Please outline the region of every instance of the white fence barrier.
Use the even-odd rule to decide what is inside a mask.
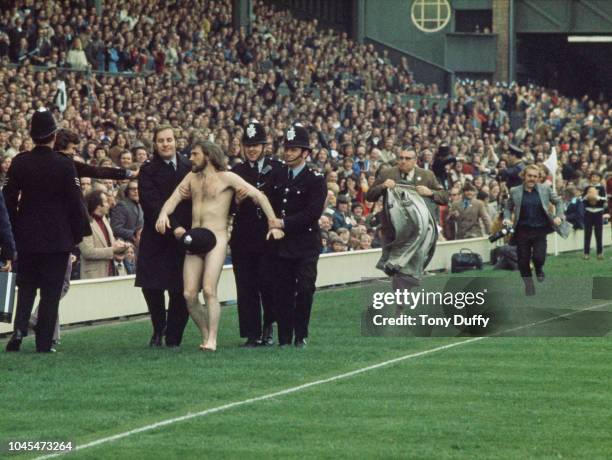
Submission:
[[[93,321],[146,313],[147,309],[140,289],[134,287],[134,275],[82,281],[73,281],[69,292],[60,304],[60,321],[64,324]],[[321,255],[318,265],[317,287],[322,287],[357,282],[364,278],[383,277],[384,273],[374,268],[380,254],[380,248],[371,250]],[[481,255],[484,262],[490,261],[490,251],[493,247],[485,237],[467,240],[447,241],[438,243],[436,252],[427,270],[437,270],[450,269],[451,255],[463,248],[467,248]],[[224,266],[220,280],[218,294],[221,302],[236,299],[234,278],[231,266]],[[568,239],[557,238],[557,248],[559,252],[580,250],[583,246],[583,231],[572,231]],[[554,234],[550,234],[548,241],[548,253],[555,253]],[[612,235],[610,231],[604,231],[604,245],[609,247],[612,242]],[[0,322],[0,333],[12,331],[12,325]]]

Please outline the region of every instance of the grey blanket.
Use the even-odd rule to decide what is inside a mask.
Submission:
[[[386,190],[385,197],[385,217],[393,230],[393,235],[387,235],[383,246],[382,255],[376,267],[390,276],[400,274],[409,275],[417,280],[421,280],[424,270],[434,255],[438,232],[435,220],[425,200],[416,191],[414,186],[397,184],[395,188]]]

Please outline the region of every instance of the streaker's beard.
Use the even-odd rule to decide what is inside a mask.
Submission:
[[[205,158],[201,166],[193,165],[192,163],[192,172],[194,173],[198,173],[204,171],[204,170],[208,164],[208,160],[206,159]]]

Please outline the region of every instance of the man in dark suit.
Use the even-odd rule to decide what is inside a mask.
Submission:
[[[57,318],[59,302],[70,251],[82,240],[84,233],[83,225],[84,216],[79,182],[73,162],[52,149],[58,127],[50,111],[42,108],[33,114],[30,133],[36,145],[32,151],[23,153],[15,157],[8,173],[8,180],[3,192],[15,234],[19,260],[17,283],[19,287],[14,333],[7,345],[7,351],[18,351],[23,337],[27,334],[28,322],[37,290],[40,289],[40,299],[38,321],[36,329],[36,348],[38,352],[52,352],[52,337]]]
[[[306,159],[311,151],[308,132],[303,126],[297,124],[290,127],[285,134],[284,147],[284,158],[286,166],[280,182],[273,187],[271,198],[275,213],[282,216],[269,224],[270,228],[282,228],[285,234],[284,239],[271,242],[271,256],[269,260],[275,275],[275,307],[279,328],[279,346],[291,345],[293,337],[295,346],[299,348],[306,346],[306,341],[317,273],[317,264],[321,248],[320,231],[318,222],[324,208],[327,192],[324,177],[306,166]]]
[[[565,237],[561,225],[564,215],[562,200],[557,195],[550,186],[539,182],[540,168],[535,165],[528,165],[522,173],[524,183],[510,189],[510,193],[504,209],[504,225],[512,225],[515,230],[513,239],[516,244],[519,270],[525,284],[525,293],[529,296],[535,295],[535,287],[533,281],[530,263],[533,259],[537,280],[543,282],[545,277],[543,270],[546,256],[547,240],[547,235],[555,230]],[[554,217],[550,211],[553,204],[555,211]]]
[[[155,230],[155,223],[165,202],[191,169],[190,163],[176,152],[176,143],[173,128],[167,124],[157,128],[154,133],[155,152],[151,161],[147,162],[141,167],[138,184],[139,199],[144,215],[144,223],[140,242],[136,275],[136,286],[141,287],[150,313],[153,326],[153,334],[150,341],[150,346],[161,346],[164,333],[166,345],[172,347],[180,345],[185,327],[189,317],[183,293],[183,270],[184,252],[180,247],[178,240],[191,225],[191,202],[183,199],[169,221],[173,230],[162,235]],[[169,292],[169,303],[167,317],[166,312],[164,290]]]
[[[240,336],[246,338],[245,347],[254,347],[258,345],[273,345],[273,306],[272,287],[265,273],[264,258],[268,228],[266,217],[259,206],[251,200],[244,200],[239,203],[235,210],[235,214],[230,242],[231,253],[237,291],[237,300]],[[231,170],[268,196],[271,188],[285,171],[281,162],[263,154],[266,137],[264,126],[257,122],[250,122],[245,129],[242,141],[246,161]],[[262,308],[263,310],[263,330],[262,327]]]

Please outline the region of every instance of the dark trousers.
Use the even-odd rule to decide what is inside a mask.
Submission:
[[[259,339],[262,333],[262,308],[263,310],[263,326],[268,327],[275,321],[273,311],[273,293],[270,279],[265,262],[265,254],[257,253],[232,253],[232,261],[237,291],[237,302],[240,336],[251,339]]]
[[[530,265],[530,261],[533,261],[536,273],[540,273],[545,263],[547,244],[547,234],[548,232],[546,228],[517,227],[515,235],[515,239],[517,247],[518,268],[523,278],[528,278],[532,276]]]
[[[290,344],[294,336],[298,340],[308,337],[308,328],[315,289],[317,270],[318,255],[311,257],[293,259],[274,257],[270,259],[275,275],[274,298],[275,311],[278,322],[278,329],[279,345]]]
[[[36,347],[37,351],[45,352],[51,350],[54,329],[57,321],[59,304],[69,257],[69,252],[63,253],[41,253],[31,254],[19,253],[17,280],[18,290],[15,325],[14,329],[20,331],[23,335],[27,334],[28,324],[36,295],[40,288],[40,297],[38,315],[38,322],[36,328]]]
[[[155,335],[165,335],[167,345],[180,345],[182,341],[183,333],[187,323],[189,316],[184,296],[182,292],[175,292],[169,291],[169,302],[167,316],[166,314],[164,290],[141,288],[150,313]]]
[[[588,255],[590,253],[591,237],[594,230],[597,252],[598,256],[603,253],[603,243],[602,239],[603,221],[603,212],[592,213],[586,210],[584,218],[584,254]]]

